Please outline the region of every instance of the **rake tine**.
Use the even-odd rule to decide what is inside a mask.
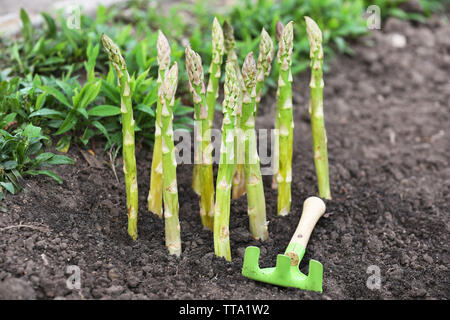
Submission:
[[[290,274],[291,260],[288,256],[280,254],[277,257],[276,267],[275,268],[274,273],[276,273],[278,277],[282,279],[286,278],[286,279],[290,278]]]
[[[259,263],[260,249],[254,246],[250,246],[246,248],[244,256],[244,261],[243,270],[256,272],[259,271]]]
[[[323,266],[319,261],[312,259],[311,259],[309,263],[309,270],[307,280],[308,285],[309,289],[314,291],[321,292],[322,292],[323,270]]]

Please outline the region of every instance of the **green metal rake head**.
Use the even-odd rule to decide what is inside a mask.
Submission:
[[[309,290],[318,292],[322,292],[323,271],[323,267],[321,263],[315,260],[310,260],[309,265],[309,271],[308,276],[299,271],[299,264],[304,255],[309,238],[314,227],[318,220],[325,213],[325,204],[320,198],[314,197],[310,197],[304,201],[302,216],[297,228],[284,254],[278,254],[277,259],[276,266],[269,268],[260,268],[259,264],[260,248],[252,246],[246,248],[242,273],[244,276],[254,280],[268,283],[285,287],[295,287],[304,290]]]

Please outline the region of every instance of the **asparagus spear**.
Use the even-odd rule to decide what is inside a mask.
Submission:
[[[244,86],[242,76],[239,66],[236,51],[236,46],[233,29],[230,23],[226,20],[224,23],[223,28],[225,49],[227,56],[227,64],[229,60],[234,66],[236,74],[237,80],[242,89]],[[245,194],[245,176],[243,163],[244,161],[243,157],[244,149],[242,143],[242,139],[236,139],[237,147],[237,153],[236,158],[237,166],[235,174],[233,178],[232,187],[232,198],[236,199]],[[238,108],[239,112],[237,114],[237,128],[240,129],[240,120],[239,118],[240,110],[242,110],[242,96],[240,96],[238,100]]]
[[[223,57],[225,51],[224,42],[224,37],[222,29],[217,19],[214,18],[212,29],[212,60],[209,69],[209,77],[206,95],[206,102],[208,106],[208,118],[210,127],[212,129],[214,118],[216,102],[218,95],[218,90],[221,73],[221,68]],[[192,186],[195,192],[199,195],[201,194],[201,187],[199,169],[199,165],[194,165],[193,178]]]
[[[269,77],[271,69],[271,64],[273,59],[274,53],[273,42],[270,36],[263,27],[261,34],[261,39],[259,45],[259,53],[257,65],[256,84],[256,105],[255,116],[256,118],[259,103],[261,99],[261,94],[264,84],[265,77]]]
[[[208,106],[205,95],[204,76],[201,58],[198,53],[194,52],[190,47],[187,47],[185,52],[186,58],[186,66],[188,73],[190,89],[193,97],[194,106],[195,130],[195,143],[199,143],[201,147],[195,147],[196,157],[201,162],[194,165],[199,167],[200,195],[201,195],[200,204],[200,215],[203,226],[213,231],[214,215],[214,187],[212,162],[211,135],[210,131],[209,110],[212,106]]]
[[[326,199],[331,199],[330,185],[329,180],[329,173],[327,149],[327,139],[324,121],[323,100],[323,89],[324,85],[323,76],[323,60],[322,33],[315,21],[308,17],[305,17],[308,40],[310,45],[311,73],[311,79],[310,84],[311,92],[309,113],[310,111],[313,146],[315,167],[318,182],[319,196]]]
[[[276,108],[275,121],[275,127],[274,136],[275,142],[273,158],[273,162],[276,163],[276,166],[273,173],[272,180],[272,189],[277,189],[278,187],[277,179],[278,173],[279,167],[278,169],[279,159],[279,124],[278,120],[279,120],[278,116],[277,116],[279,112],[278,108],[278,104]],[[276,36],[277,42],[280,42],[283,34],[284,26],[280,21],[277,21],[276,26]],[[277,61],[277,65],[279,69],[279,65],[279,64]],[[277,92],[277,96],[278,98],[278,94],[279,88]],[[279,70],[277,71],[280,72]]]
[[[291,20],[283,29],[281,35],[278,40],[279,44],[279,48],[277,57],[277,61],[279,68],[279,78],[278,80],[276,126],[279,133],[279,170],[276,177],[278,185],[278,215],[285,215],[290,212],[291,202],[292,160],[293,144],[293,129],[294,125],[293,120],[292,93],[292,75],[291,70],[293,43],[293,23]]]
[[[171,254],[178,256],[181,254],[181,248],[179,216],[179,207],[177,187],[176,169],[177,165],[175,155],[173,136],[173,108],[178,79],[178,67],[176,61],[166,75],[159,91],[159,98],[161,105],[162,142],[163,180],[163,194],[164,208],[165,230],[166,246]]]
[[[138,190],[135,151],[135,143],[134,124],[132,104],[130,88],[130,80],[125,61],[121,54],[118,46],[106,35],[102,33],[102,42],[104,47],[108,54],[109,59],[116,71],[118,79],[118,84],[120,88],[122,121],[123,149],[123,158],[124,164],[123,169],[125,176],[128,222],[128,232],[134,241],[137,239],[137,226],[138,204]]]
[[[199,196],[201,195],[201,191],[200,172],[200,164],[199,151],[195,150],[194,151],[194,163],[192,179],[192,187],[195,193]]]
[[[225,71],[225,76],[223,110],[224,115],[222,127],[222,136],[220,161],[217,178],[215,210],[214,215],[214,247],[216,256],[220,257],[224,257],[231,262],[231,255],[229,237],[229,226],[231,186],[236,167],[235,160],[236,149],[235,136],[236,117],[241,93],[241,87],[237,77],[235,65],[233,61],[227,61]]]
[[[212,60],[209,69],[209,77],[206,96],[206,99],[208,107],[208,112],[209,126],[212,127],[214,119],[214,114],[216,103],[218,96],[219,82],[221,74],[221,69],[223,57],[225,51],[224,42],[224,35],[221,27],[217,19],[214,18],[212,29]]]
[[[268,237],[268,230],[266,218],[265,198],[260,167],[260,163],[257,151],[255,125],[256,100],[257,96],[257,68],[252,51],[247,56],[243,64],[242,73],[245,86],[244,90],[241,123],[241,127],[244,131],[244,139],[245,161],[244,166],[247,195],[248,211],[251,235],[256,239],[266,240]]]
[[[158,98],[157,103],[155,123],[155,135],[150,181],[150,188],[148,196],[148,210],[156,214],[162,219],[162,199],[163,195],[162,182],[163,178],[162,173],[163,173],[161,145],[161,104]],[[164,80],[165,74],[170,64],[170,56],[171,50],[167,39],[163,33],[159,30],[157,45],[157,56],[159,67],[158,71],[157,88],[159,93],[161,84]]]

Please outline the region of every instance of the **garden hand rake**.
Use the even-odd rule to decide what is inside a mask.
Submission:
[[[299,264],[304,255],[309,238],[314,227],[318,220],[324,213],[326,208],[324,203],[319,197],[309,197],[304,202],[302,216],[295,232],[284,254],[278,254],[277,259],[276,266],[271,268],[266,268],[260,269],[258,261],[259,261],[260,249],[254,246],[247,247],[245,252],[242,273],[244,276],[254,280],[268,283],[285,287],[295,287],[301,289],[322,292],[323,268],[322,264],[315,260],[310,260],[309,265],[309,271],[308,276],[299,271]]]

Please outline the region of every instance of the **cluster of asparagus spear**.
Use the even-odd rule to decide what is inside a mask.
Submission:
[[[192,183],[193,189],[200,197],[199,208],[202,225],[214,233],[214,249],[217,256],[231,260],[229,233],[230,205],[232,199],[246,194],[250,232],[255,239],[264,240],[268,238],[265,198],[256,138],[255,122],[265,78],[269,76],[274,55],[274,46],[270,35],[262,28],[258,58],[256,62],[253,52],[248,53],[240,69],[232,27],[226,20],[223,27],[214,19],[212,30],[212,51],[208,82],[206,87],[201,56],[188,46],[185,51],[186,65],[194,108],[194,167]],[[158,97],[155,122],[155,139],[152,162],[150,188],[148,198],[148,210],[165,219],[166,245],[170,254],[181,255],[181,248],[176,168],[172,123],[174,98],[177,86],[178,70],[176,61],[170,68],[170,45],[160,30],[157,44],[158,62]],[[284,26],[279,22],[276,27],[278,50],[276,58],[278,82],[275,128],[277,142],[274,157],[277,169],[273,176],[272,188],[278,188],[278,215],[287,215],[291,210],[292,158],[293,150],[293,127],[292,81],[293,21]],[[320,197],[331,199],[328,172],[327,143],[323,115],[323,90],[322,67],[323,63],[322,36],[320,29],[312,19],[305,17],[310,46],[311,70],[311,90],[310,109],[314,156]],[[116,69],[122,101],[123,153],[129,223],[128,232],[133,239],[137,239],[137,216],[138,208],[137,181],[134,140],[134,124],[130,93],[130,81],[125,62],[117,46],[104,34],[102,40],[111,62]],[[211,135],[219,89],[222,65],[226,57],[225,70],[222,133],[219,164],[215,188],[214,183]]]
[[[203,69],[200,56],[190,48],[186,48],[186,63],[195,110],[196,130],[195,141],[200,144],[200,151],[194,151],[196,163],[194,168],[193,185],[200,197],[200,213],[204,227],[214,230],[214,246],[216,255],[231,260],[229,237],[230,198],[235,198],[247,193],[250,230],[254,238],[264,240],[268,238],[264,192],[256,141],[255,123],[256,111],[265,77],[269,75],[273,56],[273,42],[264,28],[261,35],[260,53],[256,64],[252,52],[248,53],[241,71],[238,62],[233,30],[229,23],[225,21],[223,29],[215,18],[213,25],[212,63],[209,69],[209,84],[205,92]],[[213,123],[221,66],[224,54],[226,58],[223,109],[222,138],[220,152],[220,161],[217,175],[215,203],[214,194],[213,181],[211,155],[211,138],[208,133]],[[205,217],[212,217],[207,221]]]

